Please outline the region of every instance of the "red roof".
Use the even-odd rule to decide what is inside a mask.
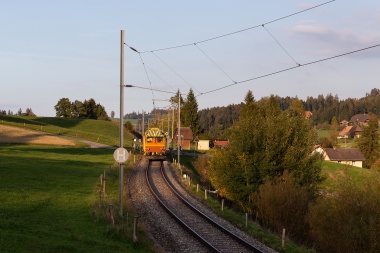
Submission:
[[[229,145],[229,141],[228,140],[226,141],[220,141],[214,140],[214,146],[223,147],[224,147]]]

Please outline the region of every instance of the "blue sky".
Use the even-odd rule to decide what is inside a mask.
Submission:
[[[125,83],[170,92],[180,91],[186,98],[189,88],[193,88],[200,109],[241,103],[248,90],[252,91],[256,99],[273,94],[301,98],[329,94],[338,95],[340,99],[364,97],[372,88],[380,88],[380,47],[326,61],[297,68],[278,74],[234,85],[228,85],[285,69],[356,50],[380,44],[380,2],[373,0],[356,1],[350,0],[336,0],[314,9],[263,26],[259,25],[329,1],[295,0],[237,1],[212,0],[204,1],[140,1],[120,0],[102,1],[98,0],[28,1],[15,0],[1,2],[0,13],[0,109],[16,113],[20,109],[30,108],[39,116],[55,116],[54,105],[65,96],[72,101],[92,98],[105,107],[109,115],[113,111],[119,115],[120,57],[120,31],[125,30],[125,42],[142,53],[138,54],[125,46]],[[159,108],[168,106],[168,102],[160,101],[170,98],[171,94],[135,88],[125,88],[125,112],[151,111],[154,105]],[[259,27],[203,43],[194,43],[254,26]],[[149,51],[186,44],[192,45],[169,50],[151,52]],[[147,76],[141,59],[146,66]],[[229,86],[214,92],[207,92]]]

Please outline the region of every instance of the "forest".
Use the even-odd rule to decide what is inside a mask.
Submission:
[[[317,129],[329,129],[331,121],[335,116],[339,123],[344,120],[350,120],[351,117],[356,114],[364,114],[373,113],[380,118],[380,89],[374,88],[362,98],[349,98],[342,100],[339,99],[338,95],[327,94],[326,96],[322,95],[318,95],[317,97],[307,97],[306,101],[300,99],[306,111],[311,111],[312,115],[309,120],[310,124],[317,127]],[[204,109],[198,112],[199,121],[199,125],[202,130],[209,133],[213,139],[223,139],[228,138],[228,129],[236,123],[239,119],[243,103],[235,105],[230,105],[223,107],[216,107]],[[284,97],[280,97],[277,95],[273,95],[280,107],[282,111],[288,110],[293,101],[299,98]]]

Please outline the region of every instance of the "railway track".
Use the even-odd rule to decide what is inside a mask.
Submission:
[[[206,247],[211,252],[264,252],[258,247],[240,237],[215,221],[196,207],[181,194],[175,188],[168,178],[162,161],[153,162],[151,160],[146,168],[146,181],[148,186],[154,197],[165,210],[184,228]]]

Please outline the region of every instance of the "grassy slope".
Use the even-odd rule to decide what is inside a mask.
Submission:
[[[43,146],[0,145],[0,177],[3,181],[0,185],[0,252],[132,252],[145,252],[150,250],[145,248],[138,250],[132,242],[114,233],[110,232],[108,224],[103,221],[96,222],[96,218],[91,213],[91,206],[97,203],[96,187],[99,182],[99,175],[113,163],[113,150],[101,149],[75,148]],[[113,188],[117,187],[117,178]],[[110,181],[107,187],[112,187]]]
[[[108,121],[84,119],[69,119],[53,117],[38,117],[8,116],[0,115],[0,124],[4,124],[36,130],[50,133],[63,135],[102,143],[113,146],[119,146],[119,127],[118,123]],[[132,141],[133,137],[126,131],[124,131],[124,143],[127,148],[132,146]]]

